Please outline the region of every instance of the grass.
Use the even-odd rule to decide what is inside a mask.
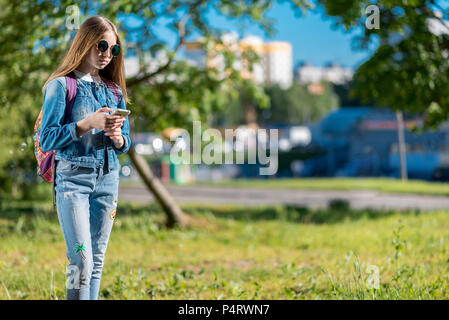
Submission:
[[[203,206],[191,204],[183,206],[184,211],[194,217],[195,225],[188,229],[166,229],[163,224],[164,216],[156,205],[145,206],[128,203],[120,203],[108,248],[100,292],[100,299],[447,299],[449,295],[449,226],[448,211],[436,211],[432,213],[383,211],[349,211],[343,207],[314,210],[282,206],[250,208],[234,206]],[[21,202],[3,202],[0,209],[0,299],[65,299],[65,269],[67,262],[64,243],[57,218],[46,204]],[[380,280],[377,290],[376,279]]]
[[[243,179],[229,180],[212,183],[208,182],[195,183],[197,185],[230,187],[237,188],[241,187],[254,188],[279,188],[296,189],[319,190],[340,190],[344,191],[353,190],[373,190],[388,193],[402,193],[434,195],[449,195],[449,184],[440,182],[430,182],[422,180],[410,180],[403,182],[399,179],[387,178],[289,178],[271,179]]]

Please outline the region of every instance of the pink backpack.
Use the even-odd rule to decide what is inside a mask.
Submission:
[[[33,140],[34,138],[34,151],[38,166],[37,167],[37,174],[41,176],[45,181],[52,182],[54,181],[54,165],[56,150],[43,152],[40,143],[40,135],[43,110],[42,108],[35,122]],[[66,105],[64,124],[68,123],[73,105],[76,95],[76,79],[74,74],[71,72],[65,76],[67,84]],[[119,100],[119,94],[116,85],[111,81],[102,77],[102,79],[113,93],[117,103]]]

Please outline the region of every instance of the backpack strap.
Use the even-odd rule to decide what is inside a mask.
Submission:
[[[65,124],[69,122],[70,117],[76,94],[77,89],[76,86],[76,81],[75,76],[72,72],[65,76],[66,78],[67,87],[66,102],[66,107],[64,123]]]
[[[113,93],[117,103],[119,102],[120,95],[117,87],[115,83],[112,81],[104,77],[101,77],[101,79],[105,82],[108,87]]]
[[[76,94],[77,89],[76,84],[76,79],[74,74],[75,73],[71,72],[65,76],[66,80],[66,104],[64,121],[63,125],[69,122],[70,117]],[[53,210],[56,210],[56,190],[55,192],[56,180],[55,155],[55,151],[51,157],[52,165],[51,164],[52,170],[52,186],[53,206]]]
[[[106,78],[101,76],[101,79],[105,82],[108,87],[112,92],[114,95],[116,102],[117,103],[118,103],[120,98],[120,94],[116,85],[114,82]],[[104,150],[105,167],[104,168],[106,172],[109,172],[109,162],[107,148],[107,141],[106,136],[103,136]]]
[[[66,104],[66,110],[64,124],[69,122],[70,117],[76,94],[77,89],[76,84],[76,78],[73,72],[71,72],[65,76],[67,85]],[[113,93],[117,103],[118,103],[120,98],[120,94],[118,89],[115,83],[108,79],[103,77],[101,77],[108,87]]]

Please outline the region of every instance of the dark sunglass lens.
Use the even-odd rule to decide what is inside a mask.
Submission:
[[[106,51],[108,47],[108,43],[104,40],[100,40],[102,41],[99,41],[98,45],[98,49],[102,52],[105,52]]]
[[[117,45],[114,45],[111,49],[112,55],[114,56],[118,56],[120,53],[120,47],[117,43]]]

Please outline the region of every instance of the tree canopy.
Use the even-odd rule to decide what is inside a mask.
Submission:
[[[448,6],[443,1],[431,0],[381,0],[377,1],[359,0],[343,0],[339,1],[323,0],[317,2],[325,6],[326,14],[337,19],[337,24],[349,29],[358,27],[362,32],[355,40],[357,47],[362,49],[367,48],[370,44],[377,43],[378,47],[372,56],[357,69],[354,78],[354,90],[353,94],[358,96],[364,101],[375,100],[378,104],[399,110],[423,114],[426,120],[425,127],[435,128],[443,121],[447,120],[449,109],[449,69],[448,51],[449,37]],[[366,27],[367,12],[364,10],[370,5],[376,5],[379,9],[379,29]]]
[[[106,16],[118,26],[125,50],[139,59],[141,66],[137,74],[126,80],[131,100],[130,106],[141,130],[159,131],[169,126],[189,127],[193,119],[209,123],[215,110],[225,110],[239,95],[239,88],[245,86],[245,92],[251,95],[248,100],[264,106],[268,97],[258,87],[247,81],[232,67],[238,56],[224,46],[224,74],[213,68],[199,68],[177,59],[177,53],[188,38],[194,35],[203,37],[202,46],[207,53],[223,43],[220,37],[224,30],[211,27],[207,20],[207,13],[211,10],[236,21],[260,25],[269,35],[274,33],[275,22],[265,15],[275,1],[263,0],[195,0],[152,1],[124,0],[112,1],[101,0],[97,1],[78,1],[81,22],[88,16],[97,14]],[[449,43],[448,10],[440,0],[317,0],[313,2],[325,8],[325,13],[347,29],[358,28],[363,32],[355,41],[361,49],[377,42],[378,47],[371,58],[359,67],[354,78],[354,93],[366,101],[375,100],[378,104],[406,111],[419,112],[426,116],[426,125],[434,127],[448,118],[449,107],[448,48]],[[41,87],[67,50],[75,30],[68,29],[66,23],[69,14],[65,10],[74,3],[68,0],[52,1],[18,1],[0,0],[0,143],[0,192],[9,192],[13,183],[17,184],[23,189],[36,183],[32,136],[35,119],[42,104]],[[365,28],[367,17],[365,8],[375,4],[379,9],[380,29]],[[170,46],[154,27],[163,22],[176,34],[175,46]],[[311,0],[290,0],[291,7],[299,15],[314,7]],[[152,57],[162,50],[166,59],[154,68],[147,64],[148,53]],[[140,22],[131,26],[125,23],[127,16]],[[249,50],[246,57],[250,62],[258,60]]]
[[[212,10],[237,22],[244,21],[261,26],[267,34],[274,34],[274,21],[266,17],[266,13],[275,1],[261,0],[246,1],[222,0],[217,1],[193,0],[154,1],[128,0],[108,1],[76,1],[80,14],[80,22],[92,15],[104,15],[117,25],[124,45],[125,54],[136,56],[140,62],[139,72],[126,80],[130,98],[130,108],[140,130],[157,132],[171,126],[191,128],[192,120],[200,120],[208,124],[214,111],[226,108],[230,100],[236,98],[242,83],[257,95],[252,97],[262,105],[266,102],[266,96],[253,84],[243,79],[238,71],[232,67],[237,58],[236,54],[225,46],[222,50],[224,61],[224,74],[213,68],[199,68],[177,59],[177,53],[191,34],[202,38],[202,47],[208,53],[223,43],[221,36],[224,30],[211,27],[207,20],[207,13]],[[0,0],[0,74],[0,141],[2,145],[0,164],[1,197],[10,192],[13,184],[27,195],[27,190],[37,182],[32,138],[34,123],[42,103],[41,88],[67,50],[76,31],[66,27],[72,13],[66,9],[74,3],[68,0],[54,1],[14,1]],[[170,47],[164,38],[154,30],[162,22],[176,34],[176,44]],[[291,0],[292,8],[300,14],[312,5],[305,0]],[[165,58],[154,68],[147,59],[162,52]],[[250,64],[258,58],[249,50],[244,56]],[[140,23],[131,25],[124,23],[129,16]]]

